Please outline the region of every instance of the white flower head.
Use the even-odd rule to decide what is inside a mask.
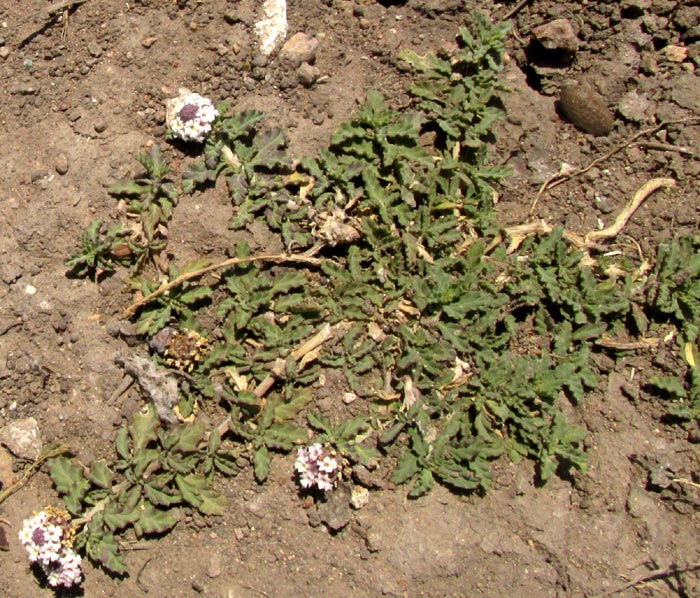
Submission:
[[[315,487],[322,491],[328,491],[333,490],[341,476],[341,470],[339,462],[335,457],[336,453],[330,447],[315,443],[308,447],[298,449],[295,464],[295,469],[299,474],[299,482],[303,489],[307,489]]]
[[[173,135],[185,141],[203,142],[208,134],[212,129],[212,124],[219,115],[211,100],[198,94],[183,90],[179,96],[166,102],[166,122]]]
[[[80,583],[82,579],[81,568],[81,557],[71,549],[73,530],[70,525],[70,517],[67,512],[49,506],[43,511],[25,520],[19,534],[19,539],[27,551],[30,562],[38,564],[52,587],[64,586],[68,588]]]

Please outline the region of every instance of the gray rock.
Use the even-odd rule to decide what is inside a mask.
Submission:
[[[583,83],[570,82],[563,86],[560,96],[560,107],[565,117],[579,129],[595,136],[604,136],[609,134],[613,128],[614,118],[603,98],[588,85]]]
[[[88,51],[91,56],[97,58],[101,56],[102,54],[102,48],[95,42],[91,42],[88,46]]]
[[[220,576],[222,572],[222,559],[220,554],[215,553],[210,556],[208,565],[206,571],[206,575],[210,578],[214,579]]]
[[[286,62],[297,69],[303,63],[314,63],[319,43],[317,39],[301,32],[294,35],[285,43],[280,52],[279,57],[282,62]]]
[[[656,59],[651,52],[643,53],[639,66],[639,70],[642,74],[649,75],[656,75],[658,72],[658,64]]]

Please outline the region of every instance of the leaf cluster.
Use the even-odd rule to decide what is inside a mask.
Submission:
[[[136,158],[145,171],[132,181],[116,183],[109,188],[110,195],[126,200],[126,217],[135,221],[128,239],[128,246],[137,271],[142,270],[146,263],[160,254],[167,247],[168,231],[168,224],[178,200],[177,188],[170,176],[172,168],[164,159],[159,146],[154,144],[147,154],[139,154]]]
[[[122,251],[126,243],[125,238],[129,233],[119,224],[105,230],[102,220],[96,218],[84,232],[81,239],[79,251],[65,261],[66,266],[70,267],[75,274],[80,277],[92,275],[96,278],[105,272],[114,272],[116,264],[128,264],[129,260]]]
[[[50,461],[50,474],[57,490],[61,494],[69,512],[77,516],[83,515],[83,525],[75,540],[76,548],[84,548],[89,558],[113,573],[124,573],[126,569],[121,548],[121,539],[129,532],[138,538],[166,532],[178,523],[178,507],[187,506],[205,515],[220,515],[226,502],[211,486],[216,471],[233,476],[238,472],[235,452],[222,450],[221,436],[215,431],[207,435],[202,424],[181,425],[166,429],[160,427],[152,408],[135,415],[130,426],[120,428],[115,441],[116,459],[95,461],[87,468],[64,456]]]

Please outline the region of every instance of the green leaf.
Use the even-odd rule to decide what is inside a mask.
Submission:
[[[213,490],[204,476],[199,474],[190,474],[183,476],[179,475],[175,478],[178,488],[182,494],[184,500],[203,514],[208,515],[220,515],[223,511],[226,505],[225,499]]]
[[[419,474],[417,479],[408,493],[409,498],[415,499],[428,494],[433,489],[435,481],[433,475],[429,469],[423,469]]]
[[[113,184],[109,187],[108,191],[110,195],[119,196],[138,197],[146,191],[145,186],[140,183],[134,182],[121,182]]]
[[[143,491],[145,496],[152,505],[157,506],[169,507],[178,504],[182,502],[182,498],[176,494],[172,494],[161,489],[150,483],[144,484]]]
[[[80,511],[80,503],[84,496],[90,485],[89,481],[84,477],[83,468],[75,464],[67,457],[60,456],[49,460],[49,473],[58,492],[64,495],[64,501],[70,512],[75,514]]]
[[[141,503],[139,510],[140,515],[134,526],[134,530],[138,538],[147,534],[160,534],[169,530],[175,526],[177,521],[171,512],[154,508],[151,504],[145,503]]]
[[[137,507],[133,507],[122,510],[119,507],[114,501],[108,503],[102,512],[104,523],[111,532],[115,532],[125,528],[133,524],[140,517],[140,513]]]
[[[315,429],[319,431],[323,432],[330,436],[331,432],[331,427],[330,422],[319,414],[314,412],[309,412],[307,415],[307,420],[310,426]]]
[[[113,573],[119,574],[123,574],[127,572],[127,568],[120,554],[118,544],[115,538],[112,534],[106,534],[98,539],[91,540],[89,539],[86,545],[87,552],[90,558],[98,562],[107,570]]]
[[[253,454],[253,461],[255,478],[260,484],[266,480],[269,473],[270,461],[270,455],[267,446],[263,445],[255,450]]]
[[[178,300],[189,305],[193,304],[201,300],[211,298],[212,292],[210,288],[205,286],[192,286],[186,290],[177,294]]]
[[[231,476],[237,475],[240,469],[237,464],[237,455],[222,453],[217,453],[213,458],[213,463],[216,468],[224,474]]]
[[[395,484],[402,484],[404,483],[416,475],[420,469],[419,463],[417,458],[411,451],[406,450],[399,460],[395,469],[391,476],[390,481]]]
[[[133,453],[136,457],[151,441],[157,440],[156,429],[158,422],[153,407],[149,407],[145,410],[135,414],[129,427],[129,433],[133,442]]]
[[[687,393],[681,380],[677,377],[659,376],[653,376],[649,379],[649,383],[672,397],[676,399],[685,398]]]
[[[125,427],[121,427],[117,432],[115,440],[115,447],[117,452],[120,457],[126,461],[129,461],[131,458],[131,452],[129,446],[129,430]]]
[[[110,489],[114,478],[114,474],[108,466],[105,460],[99,460],[93,462],[89,470],[88,479],[97,487],[105,489]]]
[[[172,450],[184,453],[188,453],[197,451],[204,435],[204,426],[202,422],[198,420],[193,424],[182,424],[170,430],[170,434],[174,436],[177,440]]]

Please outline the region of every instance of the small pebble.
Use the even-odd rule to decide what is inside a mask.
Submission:
[[[4,47],[0,47],[0,58],[5,59],[9,56],[11,50],[7,47],[3,46]]]
[[[155,36],[150,36],[143,39],[142,39],[141,43],[144,48],[149,48],[154,45],[158,38]]]
[[[106,123],[102,120],[98,120],[94,125],[94,129],[97,133],[101,133],[105,131],[107,127]]]
[[[69,168],[68,158],[61,152],[56,159],[55,165],[55,169],[58,174],[62,175],[66,174]]]
[[[212,579],[216,578],[220,576],[222,572],[222,567],[221,556],[216,553],[211,555],[206,571],[207,576]]]
[[[311,87],[319,79],[320,75],[320,70],[316,67],[308,63],[304,62],[300,66],[297,70],[298,79],[301,84],[306,87]]]

